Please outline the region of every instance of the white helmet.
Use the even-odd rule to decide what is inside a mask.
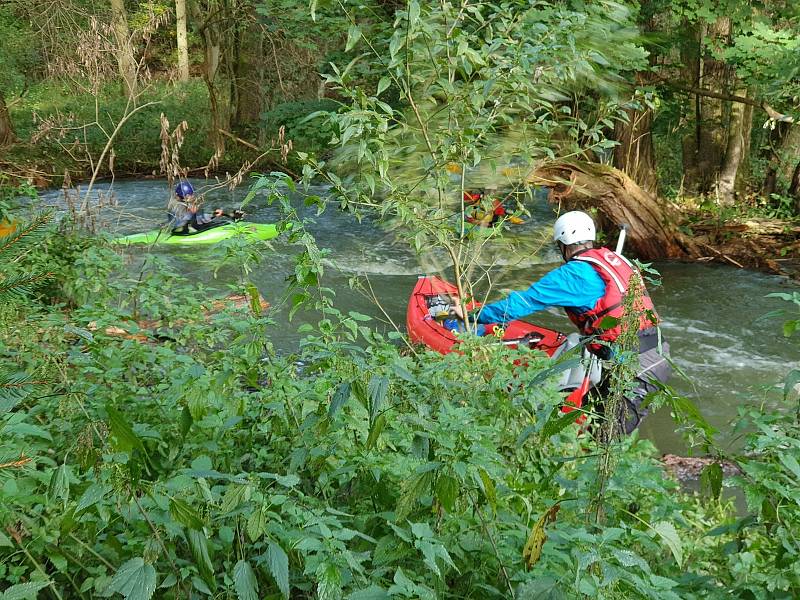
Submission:
[[[595,225],[591,217],[586,213],[579,211],[570,211],[560,216],[556,221],[554,225],[554,232],[553,237],[554,241],[569,245],[590,241],[595,241],[596,237],[596,232]]]

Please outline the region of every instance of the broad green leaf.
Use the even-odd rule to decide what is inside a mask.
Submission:
[[[279,545],[274,542],[270,541],[266,554],[267,564],[270,573],[283,596],[288,599],[290,590],[289,585],[289,574],[288,557],[284,550]]]
[[[404,482],[401,494],[395,509],[395,517],[397,522],[404,520],[409,514],[421,496],[429,491],[433,476],[433,472],[431,470],[416,474]]]
[[[106,409],[108,416],[110,429],[115,442],[115,447],[118,451],[125,452],[129,452],[134,449],[138,449],[144,452],[143,444],[121,413],[111,406],[107,404]]]
[[[152,597],[156,587],[157,574],[153,566],[144,562],[143,558],[137,557],[129,560],[120,567],[112,579],[107,591],[111,594],[115,592],[122,595],[128,600],[148,600]]]
[[[207,539],[204,533],[201,531],[190,529],[185,533],[196,565],[204,582],[212,589],[216,587],[213,564],[209,555]]]
[[[50,585],[50,581],[37,581],[33,582],[12,585],[3,592],[0,592],[0,600],[35,600],[39,596],[38,592],[49,585]]]
[[[53,471],[48,488],[48,500],[51,501],[56,498],[61,498],[65,507],[69,499],[69,493],[70,487],[68,470],[66,464],[62,464]]]
[[[493,482],[487,471],[479,466],[478,471],[486,499],[494,512],[496,512],[496,490]]]
[[[719,500],[722,488],[723,472],[721,465],[716,462],[709,464],[705,467],[703,469],[700,476],[701,486],[708,490],[710,496],[715,500]]]
[[[77,513],[92,506],[104,498],[106,494],[110,491],[109,487],[103,484],[98,483],[94,483],[88,487],[81,496],[75,511]]]
[[[258,600],[258,583],[254,572],[248,561],[240,560],[236,564],[234,570],[234,586],[239,600]]]
[[[681,541],[675,528],[670,522],[665,521],[661,521],[652,526],[653,531],[660,537],[672,553],[679,567],[682,567],[683,551]]]
[[[355,24],[351,24],[348,30],[346,43],[345,52],[349,52],[358,42],[361,38],[361,29]]]
[[[351,391],[350,383],[346,382],[342,382],[337,388],[331,400],[328,412],[328,417],[333,418],[338,411],[350,397]]]
[[[196,510],[181,500],[174,498],[170,498],[170,502],[169,507],[170,513],[174,520],[186,527],[191,529],[202,530],[204,525],[202,520]]]
[[[441,474],[436,481],[435,488],[436,496],[442,506],[448,511],[452,511],[458,494],[459,486],[458,480],[449,475]]]
[[[556,435],[576,421],[582,413],[573,411],[568,413],[562,413],[560,409],[556,408],[552,412],[550,417],[543,427],[541,437],[543,441],[554,435]]]
[[[385,414],[380,414],[372,425],[366,443],[366,448],[371,449],[376,443],[379,438],[382,431],[385,425],[386,419]]]
[[[1,530],[0,531],[0,547],[11,547],[13,548],[14,546],[10,538]]]
[[[800,481],[800,465],[794,455],[787,453],[791,451],[786,449],[786,451],[779,453],[779,459],[782,464],[793,474],[798,481]]]
[[[252,512],[247,521],[246,528],[247,534],[250,540],[253,542],[257,541],[264,533],[268,521],[267,512],[264,506],[259,506]]]
[[[340,600],[342,589],[341,574],[338,568],[334,564],[322,562],[316,570],[317,588],[317,596],[319,600]]]
[[[242,503],[246,502],[250,499],[251,488],[249,484],[242,484],[230,483],[227,488],[224,496],[221,502],[220,509],[221,513],[227,513],[232,511],[239,507]]]
[[[382,76],[378,83],[376,95],[380,96],[379,95],[389,87],[390,83],[390,78],[386,76]]]
[[[387,378],[383,376],[373,375],[368,384],[369,409],[370,413],[370,422],[374,423],[379,414],[386,397],[389,383]]]

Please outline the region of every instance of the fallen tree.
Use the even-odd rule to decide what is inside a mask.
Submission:
[[[626,244],[629,253],[643,260],[663,259],[706,262],[711,261],[724,263],[741,268],[750,268],[797,277],[800,272],[800,246],[797,229],[784,223],[773,223],[771,227],[751,219],[742,222],[708,223],[694,215],[691,222],[674,206],[660,200],[640,187],[622,171],[606,165],[573,161],[544,164],[534,169],[527,177],[528,183],[549,189],[549,200],[561,210],[591,210],[599,228],[611,242],[616,237],[619,224],[624,223],[630,226]]]
[[[550,202],[558,205],[563,210],[596,210],[595,218],[598,228],[610,236],[615,235],[619,224],[624,223],[630,226],[626,244],[632,253],[643,260],[665,259],[691,260],[703,254],[694,242],[677,229],[678,215],[675,211],[644,190],[622,171],[606,165],[582,162],[560,162],[545,164],[535,169],[527,178],[528,182],[536,186],[548,188]]]

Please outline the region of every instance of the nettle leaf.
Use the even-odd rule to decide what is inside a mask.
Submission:
[[[195,564],[199,571],[203,581],[212,589],[216,587],[213,564],[209,555],[207,539],[204,533],[200,531],[189,529],[186,535]]]
[[[258,600],[258,583],[254,572],[248,561],[240,560],[236,564],[234,570],[234,586],[239,600]]]
[[[542,515],[532,529],[523,550],[523,556],[527,568],[531,569],[540,559],[543,547],[547,537],[545,530],[546,525],[555,521],[560,505],[555,503]]]
[[[75,510],[76,514],[92,506],[104,498],[106,494],[110,491],[110,487],[106,485],[98,483],[94,483],[87,488],[82,495]]]
[[[479,466],[478,471],[483,488],[485,496],[493,511],[496,512],[497,503],[496,502],[496,490],[493,482],[487,471],[483,468]]]
[[[66,464],[62,464],[56,469],[54,471],[51,477],[48,488],[48,499],[51,501],[56,498],[61,498],[65,507],[69,499],[69,489],[70,489],[68,468]]]
[[[186,503],[178,499],[170,498],[169,510],[171,515],[174,520],[188,528],[199,530],[203,529],[204,524],[197,511]]]
[[[37,581],[13,585],[3,592],[0,592],[0,600],[35,600],[38,596],[38,592],[42,589],[50,585],[50,581]]]
[[[341,597],[341,573],[336,565],[324,562],[316,569],[317,587],[318,600],[339,600]]]
[[[266,554],[267,567],[284,598],[288,598],[290,590],[289,583],[289,574],[288,557],[284,550],[276,543],[270,541]]]
[[[343,382],[338,387],[331,400],[328,412],[329,418],[333,418],[338,411],[345,403],[351,394],[351,386],[349,382]]]
[[[247,534],[251,541],[255,542],[264,534],[268,520],[266,507],[262,505],[258,507],[252,512],[247,521],[246,528]]]
[[[670,523],[666,521],[661,521],[652,526],[653,531],[659,536],[672,553],[679,567],[682,567],[683,554],[682,543],[674,526]]]
[[[233,483],[228,486],[220,506],[220,511],[223,513],[227,513],[232,511],[239,507],[243,503],[248,501],[250,497],[251,489],[249,484],[237,484]]]
[[[459,481],[450,475],[440,474],[436,481],[435,488],[436,496],[441,505],[449,512],[453,510],[458,495],[459,487]]]
[[[383,376],[373,375],[368,384],[369,409],[370,413],[370,422],[374,423],[386,398],[389,382],[387,378]]]
[[[126,561],[117,571],[107,589],[108,593],[118,593],[122,595],[128,600],[148,600],[152,597],[156,587],[157,573],[152,565],[146,563],[140,556]]]
[[[130,453],[133,449],[140,449],[144,454],[144,446],[127,421],[121,413],[109,405],[105,407],[108,415],[110,429],[115,442],[115,447],[118,451]]]
[[[384,414],[380,414],[374,422],[371,427],[369,433],[366,443],[366,448],[371,449],[376,443],[379,438],[381,433],[385,426],[386,418]]]
[[[721,465],[716,462],[709,464],[703,468],[700,477],[701,486],[708,491],[710,496],[715,500],[719,500],[722,488],[723,472]]]

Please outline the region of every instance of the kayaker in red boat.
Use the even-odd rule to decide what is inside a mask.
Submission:
[[[504,220],[507,216],[507,212],[501,200],[496,197],[497,187],[493,185],[489,185],[484,188],[482,192],[464,192],[464,203],[472,208],[465,219],[470,223],[479,225],[482,227],[490,227]],[[491,200],[492,204],[491,211],[484,212],[480,204],[485,200]]]
[[[595,248],[596,232],[594,222],[588,214],[580,211],[571,211],[559,217],[554,226],[554,239],[566,264],[555,269],[534,283],[526,290],[513,292],[505,299],[481,306],[476,319],[478,324],[506,323],[554,306],[563,308],[570,319],[587,338],[589,351],[604,359],[612,359],[615,352],[614,343],[621,332],[620,326],[603,329],[601,323],[605,317],[621,318],[623,311],[622,303],[628,290],[630,278],[635,269],[627,259],[606,247]],[[669,344],[662,339],[659,348],[659,337],[656,325],[658,319],[651,300],[642,283],[640,306],[638,369],[633,387],[626,395],[627,409],[621,417],[621,426],[627,434],[636,429],[648,412],[642,404],[645,395],[658,389],[657,382],[666,382],[671,372],[669,361]],[[462,318],[460,305],[456,303],[456,313]]]

